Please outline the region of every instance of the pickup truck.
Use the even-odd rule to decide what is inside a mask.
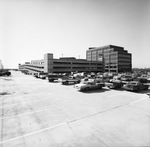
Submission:
[[[62,83],[63,85],[74,84],[80,83],[81,80],[79,79],[74,78],[76,77],[70,77],[66,79],[62,79]]]

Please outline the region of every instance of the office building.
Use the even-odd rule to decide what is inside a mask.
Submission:
[[[131,72],[132,70],[132,57],[131,53],[130,53],[122,47],[111,45],[106,45],[108,46],[97,47],[93,47],[89,48],[86,52],[86,57],[87,61],[92,61],[103,62],[103,72],[113,72],[117,73],[124,72]]]

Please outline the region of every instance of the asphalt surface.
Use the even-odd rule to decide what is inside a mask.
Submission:
[[[149,96],[150,90],[138,93],[130,92],[122,90],[109,90],[108,88],[104,88],[101,90],[96,90],[88,92],[78,92],[73,85],[63,85],[59,82],[49,83],[48,80],[37,79],[29,75],[25,75],[18,71],[12,71],[12,76],[8,77],[0,77],[0,147],[77,147],[142,147],[146,147],[150,146],[150,100]]]

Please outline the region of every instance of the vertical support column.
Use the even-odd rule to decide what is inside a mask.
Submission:
[[[44,55],[44,71],[45,73],[49,73],[52,72],[53,66],[52,67],[53,62],[52,64],[53,54],[49,53],[48,53]]]

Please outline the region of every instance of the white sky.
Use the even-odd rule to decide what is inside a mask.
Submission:
[[[97,47],[111,44],[124,47],[128,52],[132,53],[133,58],[132,59],[133,67],[150,67],[150,0],[0,0],[0,58],[5,68],[17,68],[19,63],[23,64],[24,62],[39,59],[43,59],[45,53],[54,53],[54,58],[58,58],[62,56],[73,56],[77,58],[86,58],[86,50],[90,47]]]

